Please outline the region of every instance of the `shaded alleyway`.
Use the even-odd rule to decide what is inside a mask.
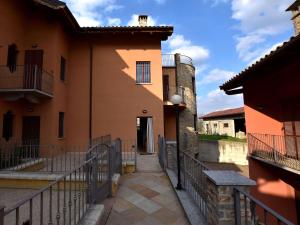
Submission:
[[[121,179],[121,184],[113,205],[111,212],[106,224],[110,225],[185,225],[189,224],[175,194],[167,177],[162,171],[159,165],[157,155],[138,155],[137,173],[124,175]]]

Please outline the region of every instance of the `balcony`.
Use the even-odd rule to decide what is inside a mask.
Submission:
[[[186,104],[186,99],[185,88],[181,86],[179,87],[175,87],[165,86],[164,88],[163,97],[164,105],[173,105],[170,100],[172,96],[176,94],[181,96],[182,98],[181,106],[185,106]]]
[[[23,98],[32,99],[33,97],[48,98],[53,98],[53,75],[44,70],[45,69],[40,68],[36,65],[19,65],[14,67],[0,66],[0,94],[4,95],[6,100],[11,100],[9,101],[17,100]]]
[[[165,67],[176,67],[176,61],[175,59],[176,55],[172,54],[163,54],[162,57],[162,66]],[[190,57],[183,55],[178,54],[180,62],[180,63],[189,65],[193,66],[193,61]]]
[[[293,135],[285,136],[281,135],[261,134],[249,134],[248,132],[248,137],[249,155],[253,157],[283,168],[291,169],[293,171],[300,172],[300,136],[291,136]]]

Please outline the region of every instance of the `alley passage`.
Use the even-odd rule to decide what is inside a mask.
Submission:
[[[189,225],[184,213],[167,177],[162,171],[159,164],[157,155],[138,155],[137,173],[124,175],[121,179],[121,184],[111,211],[110,215],[106,224],[109,225]]]

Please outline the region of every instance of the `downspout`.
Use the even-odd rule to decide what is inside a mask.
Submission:
[[[93,46],[94,45],[90,44],[90,57],[89,80],[89,143],[91,146],[92,142],[92,119],[93,101],[93,95],[92,97],[93,89]]]

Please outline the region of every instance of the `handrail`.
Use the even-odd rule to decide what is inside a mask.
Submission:
[[[277,213],[273,210],[257,199],[253,197],[249,194],[241,189],[242,188],[237,187],[233,187],[233,189],[234,189],[241,193],[251,201],[253,202],[269,213],[273,215],[275,218],[281,222],[285,223],[287,225],[294,225],[293,223],[286,219],[284,217]]]
[[[59,182],[61,181],[72,174],[73,173],[81,168],[96,158],[96,156],[93,156],[93,157],[88,160],[87,160],[79,166],[74,169],[70,171],[65,173],[58,178],[54,181],[49,184],[45,187],[41,189],[37,192],[33,194],[28,196],[28,197],[23,199],[18,202],[13,206],[5,210],[4,213],[5,216],[12,212],[13,211],[17,208],[18,208],[26,203],[31,199],[35,198],[36,197],[47,190],[51,187],[55,185]]]

